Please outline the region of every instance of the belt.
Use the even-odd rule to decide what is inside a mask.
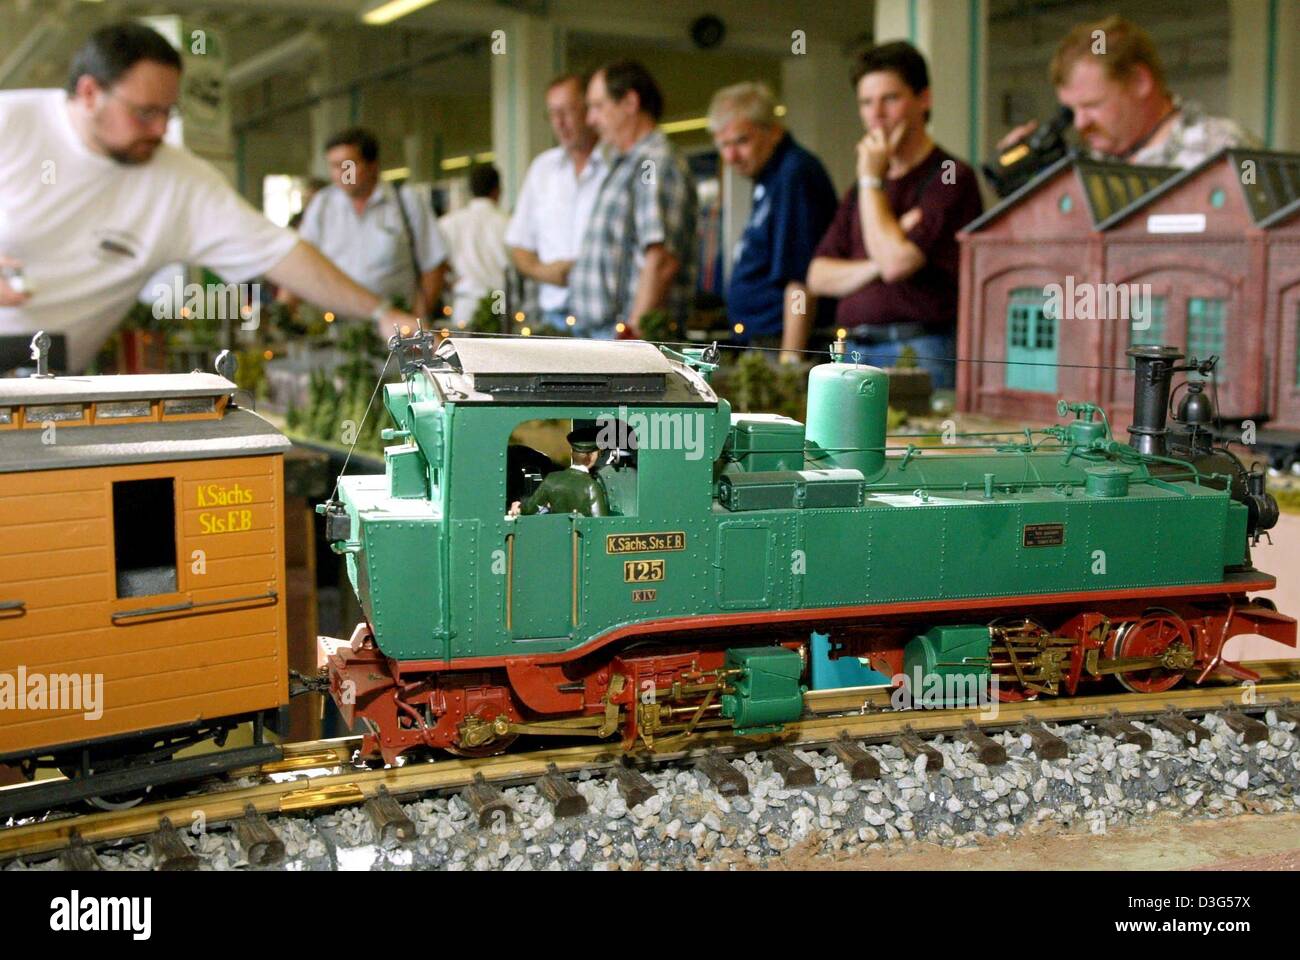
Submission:
[[[872,344],[903,341],[928,334],[925,324],[917,322],[890,324],[870,324],[858,326],[849,331],[849,339],[858,342]]]

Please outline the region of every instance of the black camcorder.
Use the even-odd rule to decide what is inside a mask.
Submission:
[[[993,158],[983,165],[982,170],[998,197],[1006,197],[1024,185],[1040,171],[1065,156],[1071,150],[1065,139],[1065,133],[1073,123],[1073,110],[1063,105],[1048,123],[1039,125],[1027,135],[1001,151]]]

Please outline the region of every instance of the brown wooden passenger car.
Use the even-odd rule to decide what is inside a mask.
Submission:
[[[140,744],[177,746],[275,710],[287,703],[283,459],[289,441],[261,418],[230,403],[235,384],[214,374],[158,376],[0,379],[0,764],[37,756],[66,768],[139,749]],[[45,702],[34,699],[33,677],[45,678]],[[93,705],[95,683],[101,684],[100,703]]]

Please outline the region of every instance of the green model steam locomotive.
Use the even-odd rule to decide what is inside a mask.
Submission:
[[[936,444],[890,447],[886,432],[888,381],[884,371],[835,359],[810,371],[807,425],[775,415],[736,414],[710,388],[711,350],[673,351],[642,342],[450,338],[424,333],[393,340],[403,379],[383,389],[394,423],[383,476],[343,476],[325,513],[328,539],[346,561],[366,621],[327,657],[331,692],[348,723],[364,725],[366,752],[389,760],[417,746],[477,755],[503,750],[519,735],[620,738],[626,748],[678,743],[699,730],[726,728],[743,735],[774,731],[801,716],[804,690],[888,678],[960,675],[994,687],[1003,701],[1066,692],[1107,679],[1147,693],[1218,674],[1248,678],[1249,671],[1222,658],[1227,640],[1254,632],[1295,645],[1295,621],[1248,597],[1275,584],[1250,563],[1249,542],[1277,519],[1261,477],[1206,439],[1207,398],[1197,392],[1170,429],[1164,414],[1180,354],[1171,348],[1135,347],[1137,393],[1130,444],[1115,440],[1104,413],[1089,403],[1060,404],[1068,423],[1014,434],[942,437]],[[576,427],[597,430],[599,455],[589,469],[604,489],[609,514],[512,512],[554,470],[576,469],[527,446],[530,437],[561,436]]]

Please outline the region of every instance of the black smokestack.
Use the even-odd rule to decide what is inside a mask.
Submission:
[[[1173,367],[1185,356],[1173,346],[1139,345],[1130,348],[1126,354],[1134,360],[1135,374],[1132,424],[1127,428],[1130,435],[1130,445],[1144,455],[1165,456],[1165,440],[1167,416]]]

